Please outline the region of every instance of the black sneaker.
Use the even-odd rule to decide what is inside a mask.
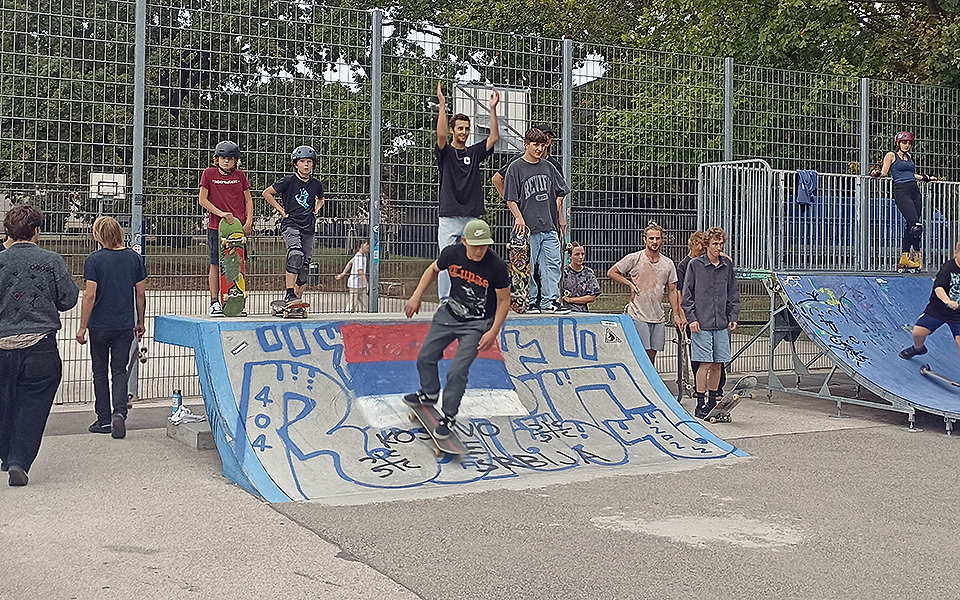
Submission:
[[[695,417],[700,419],[704,419],[709,413],[710,409],[705,406],[698,406],[695,410]]]
[[[558,304],[555,303],[550,306],[541,310],[541,314],[554,315],[565,315],[571,312],[569,308],[565,308]]]
[[[902,350],[899,354],[900,357],[904,359],[909,360],[914,356],[926,354],[927,350],[925,346],[918,350],[911,346]]]
[[[403,402],[407,405],[412,407],[421,405],[434,406],[437,404],[437,398],[430,398],[419,389],[417,392],[405,395],[403,398]]]
[[[111,423],[111,434],[114,439],[121,439],[125,437],[126,430],[125,427],[125,418],[121,413],[116,413],[112,416]]]
[[[88,429],[89,432],[94,433],[110,434],[112,431],[112,426],[110,422],[102,422],[97,419]]]
[[[28,482],[28,477],[26,472],[19,466],[13,465],[9,467],[8,480],[8,486],[14,487],[25,486]]]
[[[444,416],[440,421],[436,428],[434,433],[436,438],[440,440],[446,439],[452,436],[452,430],[455,424],[455,417]]]

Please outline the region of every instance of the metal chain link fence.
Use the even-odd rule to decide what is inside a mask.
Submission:
[[[202,315],[209,307],[206,217],[197,200],[199,177],[219,139],[234,139],[242,148],[241,166],[251,181],[256,212],[248,262],[249,312],[261,315],[282,292],[285,250],[275,217],[259,193],[291,171],[290,151],[304,143],[318,150],[317,176],[324,182],[327,203],[321,213],[307,300],[321,312],[347,311],[345,283],[334,279],[362,242],[370,237],[371,181],[379,183],[379,311],[399,311],[423,269],[436,255],[437,170],[434,155],[438,82],[442,82],[448,111],[471,115],[475,140],[489,132],[488,98],[492,85],[501,90],[501,143],[482,167],[485,182],[522,147],[523,132],[532,125],[549,125],[555,134],[553,150],[572,186],[570,237],[587,247],[587,264],[600,276],[603,293],[591,310],[621,312],[627,299],[623,289],[602,276],[622,256],[641,247],[641,229],[652,219],[668,229],[664,254],[678,260],[686,254],[686,237],[696,228],[698,164],[740,158],[762,158],[776,169],[812,168],[827,173],[859,173],[866,144],[869,162],[878,162],[899,129],[916,133],[918,165],[930,173],[957,180],[958,91],[739,65],[719,59],[428,25],[385,18],[377,32],[375,14],[298,1],[228,0],[221,3],[145,1],[144,159],[135,161],[136,2],[125,0],[57,0],[37,6],[13,0],[0,7],[0,210],[31,201],[47,214],[40,245],[61,253],[80,282],[84,258],[97,247],[89,234],[94,217],[112,213],[136,236],[131,181],[142,174],[143,250],[148,268],[148,314]],[[167,397],[174,386],[188,395],[200,394],[192,354],[182,349],[157,344],[140,372],[140,397]],[[79,318],[79,308],[65,315],[59,339],[65,367],[58,403],[92,402],[88,351],[73,341]],[[512,220],[492,185],[484,184],[497,247],[502,251]],[[767,320],[770,303],[761,288],[745,282],[744,320]],[[745,353],[739,371],[765,368],[766,350]],[[674,372],[672,344],[656,364],[663,374]],[[372,40],[383,39],[377,65]],[[374,155],[381,161],[377,174],[369,172]],[[383,144],[370,148],[375,127]]]

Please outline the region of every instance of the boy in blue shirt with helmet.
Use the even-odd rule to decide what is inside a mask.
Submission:
[[[287,250],[285,284],[286,290],[285,301],[289,302],[302,298],[308,280],[310,260],[312,256],[315,233],[316,218],[324,203],[324,189],[322,183],[312,177],[317,157],[315,150],[309,146],[303,145],[297,147],[291,154],[294,172],[264,190],[262,194],[265,199],[281,216],[281,231]],[[282,196],[282,204],[275,198],[278,193]]]

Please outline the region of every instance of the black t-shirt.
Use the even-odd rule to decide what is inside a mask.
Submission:
[[[960,301],[960,267],[953,258],[942,266],[935,277],[930,299],[924,313],[947,323],[960,323],[960,310],[951,310],[936,294],[935,289],[939,287],[943,288],[951,300]]]
[[[316,198],[324,198],[324,190],[322,182],[313,178],[303,181],[295,174],[290,174],[271,186],[282,196],[282,205],[289,218],[283,220],[281,226],[286,227],[292,225],[301,231],[315,231],[315,220],[314,209]]]
[[[689,264],[692,259],[689,254],[676,264],[677,280],[677,288],[682,293],[684,282],[685,275]]]
[[[89,254],[84,263],[84,280],[96,282],[96,295],[94,305],[88,323],[88,329],[104,331],[131,330],[136,326],[135,285],[146,278],[147,274],[142,257],[131,249],[115,250],[101,249]]]
[[[461,242],[447,247],[442,250],[437,262],[439,268],[447,271],[450,276],[451,287],[449,297],[445,305],[449,313],[459,321],[490,319],[495,316],[497,304],[496,290],[510,287],[510,277],[505,263],[489,246],[481,261],[473,261],[467,258],[465,245]]]
[[[487,150],[485,139],[460,151],[448,143],[442,149],[435,147],[435,152],[440,172],[439,217],[478,217],[485,214],[484,199],[481,180],[480,163],[493,153],[493,149]]]

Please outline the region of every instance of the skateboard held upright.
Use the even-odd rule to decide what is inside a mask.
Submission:
[[[739,403],[744,396],[754,398],[753,390],[758,386],[758,378],[752,375],[743,377],[737,381],[732,390],[721,398],[713,409],[703,418],[711,423],[722,422],[732,422],[731,412]]]
[[[696,386],[695,375],[693,371],[690,356],[690,350],[691,342],[685,328],[677,328],[677,335],[676,342],[678,346],[678,402],[685,395],[690,398],[695,398]]]
[[[531,273],[530,256],[530,233],[528,228],[524,228],[524,232],[520,234],[514,233],[507,245],[508,253],[507,265],[511,280],[511,309],[519,315],[528,312],[530,300],[530,277]]]
[[[220,266],[220,291],[224,316],[233,317],[240,316],[244,310],[247,293],[245,278],[245,251],[246,239],[239,219],[234,218],[233,224],[228,224],[225,218],[220,220],[219,233],[221,249]]]
[[[409,418],[413,422],[419,421],[434,443],[434,454],[439,457],[443,453],[450,455],[463,455],[468,453],[468,449],[458,437],[455,432],[451,432],[450,438],[440,439],[436,437],[436,429],[439,424],[440,414],[435,407],[428,405],[418,405],[411,407],[412,412]]]

